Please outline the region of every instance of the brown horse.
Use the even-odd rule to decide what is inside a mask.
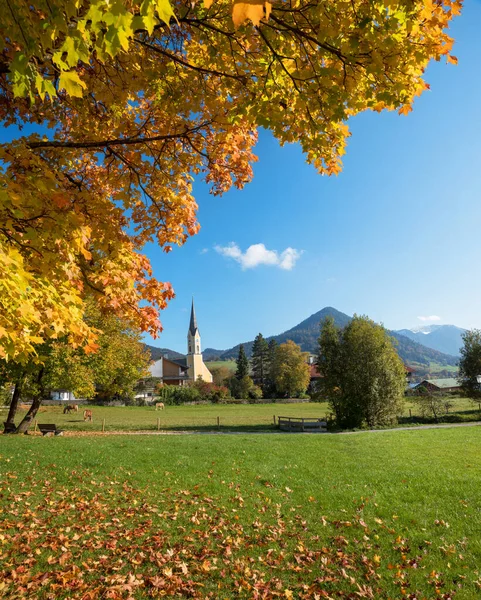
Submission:
[[[88,409],[85,409],[83,415],[84,421],[88,421],[93,422],[93,415],[92,410]]]
[[[71,411],[79,412],[79,408],[77,404],[69,404],[64,407],[63,413],[66,414],[70,414]]]
[[[155,404],[155,410],[161,409],[159,410],[164,410],[165,407],[163,402],[159,402]]]

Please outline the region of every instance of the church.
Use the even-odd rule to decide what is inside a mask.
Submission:
[[[212,383],[213,379],[212,375],[206,366],[205,366],[201,352],[201,340],[195,312],[194,301],[192,300],[190,323],[187,338],[187,345],[188,351],[186,361],[188,372],[189,380],[196,381],[200,378],[205,382]]]
[[[189,327],[187,335],[187,354],[185,358],[179,359],[170,359],[167,354],[150,365],[150,376],[159,378],[165,385],[183,385],[187,383],[197,381],[200,377],[204,382],[212,383],[213,379],[212,375],[204,363],[201,351],[201,338],[198,326],[193,299]]]

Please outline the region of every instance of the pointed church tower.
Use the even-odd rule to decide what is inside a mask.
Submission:
[[[201,340],[195,312],[194,301],[192,300],[190,323],[187,338],[187,344],[188,348],[187,357],[188,374],[191,381],[197,381],[200,376],[204,382],[213,382],[213,376],[204,364],[201,352]]]

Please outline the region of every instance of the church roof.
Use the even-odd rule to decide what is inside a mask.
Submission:
[[[191,335],[195,335],[195,333],[198,329],[195,311],[194,305],[194,301],[192,300],[191,316],[190,321],[189,332]]]

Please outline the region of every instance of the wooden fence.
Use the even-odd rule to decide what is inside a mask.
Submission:
[[[286,417],[278,416],[278,425],[280,430],[291,432],[327,432],[327,422],[319,418],[306,418]]]

